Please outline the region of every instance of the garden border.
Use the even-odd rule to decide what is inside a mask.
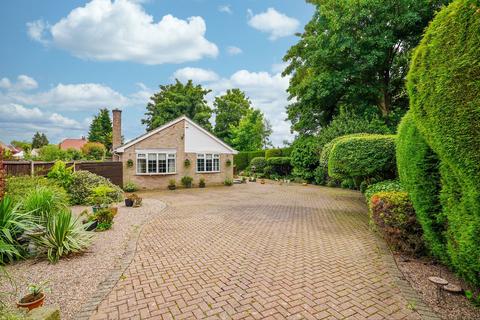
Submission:
[[[109,275],[99,283],[96,290],[93,294],[82,306],[78,312],[74,315],[76,320],[88,320],[97,309],[101,303],[113,289],[132,262],[137,252],[139,239],[143,231],[145,226],[158,217],[156,215],[144,222],[140,228],[132,232],[127,241],[126,249],[119,263],[115,265]],[[168,204],[162,201],[153,199],[148,200],[158,202],[163,206],[158,213],[160,213],[169,208]]]

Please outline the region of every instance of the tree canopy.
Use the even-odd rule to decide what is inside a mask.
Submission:
[[[36,132],[33,137],[32,140],[32,148],[40,148],[49,144],[49,142],[45,134],[43,133]]]
[[[386,122],[395,122],[408,108],[408,99],[405,87],[405,79],[412,50],[418,45],[424,29],[433,17],[435,11],[450,0],[401,0],[395,1],[373,0],[310,0],[316,7],[315,14],[301,35],[298,43],[290,48],[284,59],[289,65],[283,74],[292,76],[288,90],[292,102],[287,108],[288,119],[292,122],[292,129],[300,133],[312,134],[331,121],[343,105],[360,114],[379,113]]]
[[[204,89],[201,85],[196,85],[190,80],[185,84],[176,79],[174,84],[164,85],[160,85],[160,91],[156,93],[151,97],[147,107],[146,118],[142,119],[142,124],[147,124],[147,131],[152,130],[183,115],[187,116],[205,128],[211,130],[212,126],[209,120],[212,114],[212,110],[207,104],[205,97],[211,90]]]
[[[216,136],[228,143],[230,143],[232,138],[232,127],[238,126],[242,117],[246,115],[251,108],[251,102],[246,96],[244,92],[237,88],[233,89],[229,89],[224,95],[216,97],[214,101],[214,111],[216,115],[215,122],[214,132]]]
[[[88,140],[91,142],[98,142],[102,144],[109,150],[111,149],[112,145],[112,122],[110,116],[109,110],[106,108],[102,108],[99,112],[93,119],[90,125],[88,136]]]
[[[253,151],[262,149],[270,145],[269,137],[272,132],[271,126],[265,118],[263,113],[257,109],[249,109],[244,117],[240,121],[238,126],[231,126],[230,129],[232,135],[231,144],[237,151]]]

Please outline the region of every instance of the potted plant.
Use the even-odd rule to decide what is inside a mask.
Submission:
[[[130,194],[132,195],[127,196],[125,200],[125,203],[127,207],[140,207],[142,203],[142,198],[135,194]]]
[[[184,165],[186,168],[190,167],[191,163],[189,159],[185,159],[184,164]]]
[[[171,190],[175,190],[176,188],[176,183],[175,179],[173,179],[169,180],[169,182],[168,189]]]
[[[205,188],[206,185],[205,180],[203,177],[201,179],[200,177],[199,183],[199,187],[201,188]]]
[[[189,176],[185,176],[183,177],[182,177],[181,181],[182,185],[186,188],[191,188],[192,186],[193,178]]]
[[[87,209],[86,209],[82,211],[79,216],[83,218],[82,220],[82,224],[83,224],[86,231],[93,231],[97,228],[98,222],[95,218],[94,215],[90,214]]]
[[[130,195],[129,195],[125,198],[124,202],[125,200],[125,206],[128,207],[133,207],[134,201],[132,197],[134,194]]]
[[[28,294],[20,299],[17,303],[17,307],[22,308],[26,308],[30,311],[31,310],[42,306],[44,302],[45,298],[45,293],[51,290],[46,286],[47,282],[43,282],[38,284],[30,284],[27,288]]]
[[[230,159],[227,159],[226,162],[226,166],[229,167],[230,167],[232,163]]]
[[[109,208],[113,201],[109,196],[110,192],[111,193],[115,191],[110,187],[105,185],[100,185],[92,190],[92,194],[89,198],[89,202],[93,204],[92,209],[94,213],[101,209],[105,208]],[[116,209],[118,208],[111,208],[114,213],[115,215],[116,213]]]

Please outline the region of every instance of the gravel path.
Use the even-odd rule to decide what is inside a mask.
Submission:
[[[45,305],[56,305],[60,307],[63,320],[74,319],[75,314],[96,290],[99,283],[106,278],[114,267],[122,259],[129,241],[133,241],[141,226],[155,216],[158,216],[165,207],[164,203],[158,200],[144,199],[142,208],[128,208],[119,203],[119,212],[115,218],[113,228],[105,232],[95,233],[94,241],[88,252],[84,254],[61,259],[57,264],[53,265],[43,260],[31,260],[21,261],[7,267],[8,273],[14,278],[19,289],[23,290],[29,283],[36,282],[48,281],[52,292],[47,295]],[[72,211],[77,214],[86,207],[75,206]],[[5,289],[5,284],[0,284],[0,290]],[[16,300],[12,297],[12,303]],[[19,291],[18,295],[24,293]]]

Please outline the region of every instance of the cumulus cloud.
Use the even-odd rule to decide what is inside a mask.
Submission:
[[[237,55],[242,53],[243,52],[241,48],[234,46],[228,46],[227,49],[227,53],[230,55]]]
[[[233,14],[233,12],[230,5],[222,5],[218,7],[218,10],[221,12],[229,14]]]
[[[12,91],[20,91],[36,89],[38,86],[38,84],[36,80],[26,75],[20,75],[16,78],[18,79],[14,82],[10,81],[10,79],[5,77],[1,79],[0,80],[0,89],[4,89]]]
[[[179,63],[198,60],[204,57],[217,57],[218,49],[216,45],[205,38],[206,24],[202,17],[193,17],[183,20],[167,14],[160,21],[155,22],[153,17],[146,13],[138,1],[124,0],[93,0],[82,7],[75,8],[65,17],[51,26],[41,20],[34,21],[27,24],[29,36],[33,39],[43,43],[50,42],[54,45],[70,52],[75,56],[86,59],[109,61],[132,61],[145,64]]]
[[[252,27],[260,31],[270,34],[269,39],[273,41],[279,38],[289,36],[294,34],[300,25],[299,21],[284,14],[279,12],[273,8],[268,8],[266,12],[261,13],[254,15],[250,9],[248,13],[250,17],[247,23]]]
[[[186,81],[191,80],[195,82],[209,82],[213,81],[218,80],[219,76],[214,72],[210,70],[199,68],[186,67],[178,70],[173,74],[173,78],[175,78],[181,81]]]

